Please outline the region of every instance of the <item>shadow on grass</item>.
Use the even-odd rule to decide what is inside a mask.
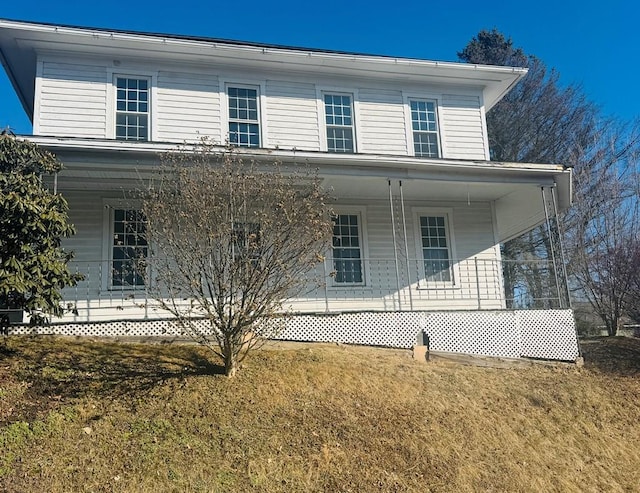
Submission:
[[[599,337],[586,339],[581,342],[586,367],[596,369],[603,372],[621,375],[634,376],[640,374],[640,339],[625,337]]]
[[[90,396],[138,400],[153,389],[167,381],[198,375],[224,375],[224,367],[213,363],[206,357],[215,355],[206,349],[188,345],[169,345],[102,343],[64,339],[35,337],[12,340],[9,344],[6,361],[12,360],[14,377],[29,384],[28,396],[34,403],[49,400],[59,401]]]

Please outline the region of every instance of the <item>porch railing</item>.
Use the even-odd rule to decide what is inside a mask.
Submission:
[[[551,261],[537,260],[521,262],[472,257],[458,260],[436,260],[379,258],[328,260],[307,274],[307,287],[291,297],[289,308],[296,313],[376,310],[383,311],[440,310],[550,309],[567,307],[559,288]],[[76,287],[64,289],[65,302],[79,310],[104,308],[114,310],[147,309],[153,298],[145,285],[131,286],[125,277],[114,277],[113,261],[72,261],[71,268],[85,277]],[[140,277],[133,275],[129,278],[141,283]],[[149,268],[153,269],[153,261],[148,261]],[[122,269],[122,260],[117,266]]]

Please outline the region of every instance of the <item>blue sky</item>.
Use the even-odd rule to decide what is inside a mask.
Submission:
[[[640,100],[637,96],[640,76],[637,29],[640,18],[640,3],[633,0],[610,0],[606,2],[591,0],[540,0],[529,2],[485,1],[407,0],[402,2],[327,0],[322,2],[245,0],[241,2],[140,0],[135,2],[45,1],[3,2],[0,18],[108,28],[205,36],[297,46],[441,60],[458,60],[456,55],[479,30],[496,28],[513,39],[516,45],[544,60],[547,65],[558,70],[563,83],[580,83],[589,98],[600,106],[606,115],[628,120],[640,118]],[[10,125],[17,134],[31,134],[31,126],[4,72],[0,71],[0,129]]]

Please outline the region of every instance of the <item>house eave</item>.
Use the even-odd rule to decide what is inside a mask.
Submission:
[[[33,97],[29,98],[25,93],[24,86],[19,83],[13,68],[13,66],[8,62],[3,49],[0,45],[0,63],[4,69],[11,84],[14,89],[25,112],[28,116],[31,122],[33,121]]]
[[[7,71],[23,74],[15,79],[14,88],[26,101],[33,100],[33,89],[30,85],[35,77],[34,53],[54,53],[112,57],[116,59],[140,59],[165,61],[178,58],[183,63],[217,64],[308,73],[329,73],[350,77],[434,84],[457,85],[482,89],[485,109],[489,109],[509,91],[511,87],[527,73],[526,68],[476,65],[464,63],[346,52],[235,41],[211,38],[137,32],[97,28],[91,28],[0,19],[0,49],[12,54],[6,57]],[[32,118],[33,108],[26,104],[27,111]]]

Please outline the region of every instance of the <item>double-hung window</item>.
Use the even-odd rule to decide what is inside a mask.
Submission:
[[[343,153],[351,153],[355,152],[354,128],[353,107],[352,96],[348,94],[328,94],[324,93],[323,97],[325,116],[327,143],[327,148],[328,152]]]
[[[233,226],[233,253],[234,261],[244,263],[251,263],[253,267],[257,267],[260,259],[261,237],[260,225],[257,223],[244,223],[236,222]]]
[[[145,141],[149,140],[150,83],[148,78],[140,78],[116,76],[115,81],[116,90],[115,105],[116,109],[115,118],[115,137],[119,140],[132,140]]]
[[[415,156],[437,158],[441,156],[438,131],[437,106],[435,100],[409,99],[409,104],[414,152]]]
[[[229,144],[245,147],[260,147],[260,127],[259,96],[258,89],[249,87],[233,87],[231,86],[227,88],[228,109],[229,135]]]
[[[361,284],[364,282],[362,246],[359,216],[358,214],[340,214],[333,217],[333,247],[332,251],[334,278],[334,283],[338,285],[343,284]]]
[[[428,282],[448,282],[453,282],[451,258],[451,247],[449,239],[447,220],[447,215],[421,215],[419,218],[420,238],[425,277]]]
[[[146,236],[146,219],[140,210],[124,208],[113,208],[111,218],[112,238],[110,244],[111,255],[110,264],[111,269],[110,276],[110,286],[114,288],[138,288],[145,286],[143,271],[146,267],[145,262],[148,256],[148,246]]]

